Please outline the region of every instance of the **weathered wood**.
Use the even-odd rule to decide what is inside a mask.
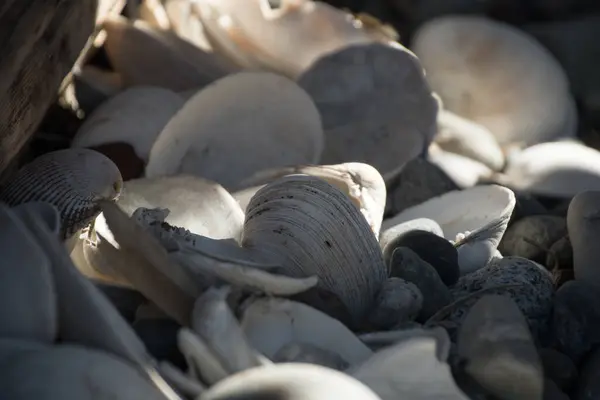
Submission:
[[[31,136],[43,117],[50,104],[55,101],[59,87],[79,56],[95,25],[96,12],[98,5],[97,0],[5,0],[0,3],[0,48],[3,52],[0,58],[0,172],[3,171]]]

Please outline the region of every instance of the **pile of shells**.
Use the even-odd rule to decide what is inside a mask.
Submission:
[[[600,95],[573,78],[572,68],[550,48],[552,32],[538,25],[523,29],[480,15],[428,15],[404,44],[394,29],[371,15],[351,13],[322,2],[307,0],[143,0],[127,4],[127,15],[105,21],[104,65],[92,62],[74,72],[77,100],[86,117],[67,147],[40,155],[0,184],[0,245],[5,257],[0,266],[0,361],[6,365],[0,378],[0,396],[13,400],[52,399],[355,400],[600,399],[600,217],[600,152],[582,140],[584,109],[593,110]]]

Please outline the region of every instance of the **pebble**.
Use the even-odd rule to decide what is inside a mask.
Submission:
[[[389,184],[388,191],[388,198],[386,204],[386,214],[393,216],[408,208],[422,203],[430,199],[458,189],[456,184],[441,168],[426,160],[421,158],[416,158],[406,164],[398,176]]]
[[[531,332],[536,340],[541,338],[547,332],[547,326],[551,313],[554,290],[550,273],[541,266],[529,260],[519,257],[510,256],[491,261],[487,266],[472,273],[461,277],[451,290],[452,295],[457,303],[443,320],[447,321],[454,325],[459,325],[472,305],[476,301],[478,296],[471,298],[466,297],[481,290],[486,289],[499,288],[485,294],[496,294],[510,297],[518,306],[527,319]],[[467,300],[461,301],[464,297]]]
[[[390,264],[390,275],[401,278],[416,285],[422,294],[422,306],[418,318],[419,321],[425,321],[439,310],[450,303],[452,299],[450,292],[440,277],[438,273],[430,264],[419,257],[412,249],[405,247],[398,247],[394,252]]]
[[[368,321],[375,330],[384,330],[391,329],[399,324],[414,320],[422,309],[424,302],[422,292],[419,287],[412,283],[396,277],[392,277],[384,281],[375,301],[375,305],[368,316]]]
[[[592,352],[588,358],[583,364],[580,370],[580,378],[577,384],[577,388],[575,396],[572,398],[575,400],[597,400],[600,396],[600,349],[597,349]]]
[[[510,224],[517,222],[519,220],[528,216],[539,215],[543,215],[548,214],[548,210],[537,198],[532,195],[519,191],[513,191],[515,195],[516,203],[513,212],[511,216]]]
[[[464,359],[466,372],[491,393],[500,399],[521,400],[542,400],[544,379],[542,366],[533,340],[525,318],[514,301],[507,297],[495,295],[486,295],[477,301],[470,309],[459,330],[458,337],[458,354]]]
[[[439,224],[433,220],[428,218],[418,218],[413,220],[407,221],[391,227],[381,232],[379,239],[380,246],[382,251],[385,263],[388,264],[394,249],[397,247],[396,242],[406,234],[416,230],[430,232],[443,237],[443,232]]]
[[[523,218],[511,225],[505,233],[499,245],[498,250],[505,256],[519,256],[543,264],[545,263],[551,246],[567,233],[566,222],[564,218],[546,215],[537,215]]]
[[[397,248],[402,247],[408,248],[424,261],[433,267],[445,285],[450,286],[457,282],[460,273],[458,261],[458,254],[456,248],[446,239],[434,233],[420,230],[414,230],[397,237],[393,244],[395,249],[391,249],[390,257]],[[384,260],[386,255],[384,252]]]
[[[124,181],[135,179],[143,176],[145,164],[143,160],[136,154],[134,147],[130,144],[122,142],[116,142],[88,147],[91,149],[102,153],[117,165]]]
[[[323,56],[298,78],[298,83],[312,97],[321,115],[325,137],[325,147],[321,162],[325,164],[335,164],[348,161],[368,163],[377,169],[385,178],[395,175],[410,160],[423,153],[436,132],[436,120],[438,105],[425,79],[423,70],[414,55],[401,46],[394,47],[381,44],[352,45]],[[394,152],[382,152],[381,149],[394,149]]]
[[[600,310],[597,305],[600,304],[600,294],[596,286],[577,280],[566,282],[557,290],[554,298],[551,328],[551,332],[556,344],[556,348],[577,363],[591,350],[600,343]]]
[[[547,255],[545,265],[550,271],[559,270],[573,270],[573,251],[570,240],[568,235],[566,235],[555,242],[550,247]]]
[[[589,191],[580,193],[573,198],[569,206],[567,217],[567,223],[569,235],[573,251],[573,267],[575,275],[575,279],[596,285],[600,285],[600,268],[598,268],[598,260],[600,260],[600,247],[597,240],[600,236],[600,198],[600,191]]]
[[[539,353],[543,366],[545,376],[555,384],[559,389],[568,390],[573,385],[577,378],[578,374],[577,367],[569,357],[562,353],[552,348],[540,348]]]

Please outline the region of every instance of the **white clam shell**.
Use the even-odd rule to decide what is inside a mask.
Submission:
[[[199,0],[193,5],[204,24],[207,35],[213,46],[246,68],[266,67],[292,77],[298,76],[317,59],[323,55],[353,44],[374,42],[378,38],[372,35],[348,14],[323,2],[287,0],[281,1],[278,8],[272,8],[267,0]],[[289,45],[288,37],[294,37],[294,46]]]
[[[462,155],[443,150],[434,143],[430,146],[427,158],[428,161],[437,166],[448,175],[449,178],[460,188],[465,188],[472,187],[485,178],[489,178],[493,175],[493,171],[488,167],[482,163]]]
[[[286,273],[292,276],[318,276],[320,286],[338,296],[357,323],[372,305],[375,296],[387,274],[377,239],[361,213],[341,191],[319,178],[305,175],[290,175],[273,182],[259,190],[248,205],[242,241],[242,247],[259,249],[281,263]]]
[[[230,400],[248,398],[275,398],[289,400],[314,400],[333,399],[356,400],[381,400],[373,391],[352,377],[332,369],[310,364],[288,363],[254,368],[234,375],[216,384],[203,394],[201,400]]]
[[[195,87],[204,86],[236,70],[236,69],[213,54],[206,53],[192,44],[187,42],[171,32],[156,29],[143,21],[129,22],[124,18],[119,17],[104,21],[103,27],[106,32],[106,40],[104,45],[109,59],[114,68],[123,77],[123,83],[127,86],[149,85],[162,87],[176,91],[189,89]]]
[[[283,176],[294,174],[304,174],[319,177],[336,187],[348,196],[364,215],[375,234],[379,234],[385,208],[386,196],[386,187],[383,178],[375,168],[367,164],[361,163],[345,163],[334,165],[304,166],[289,167],[272,170],[262,171],[245,181],[242,185],[251,187],[232,194],[245,210],[251,198],[262,186],[254,186],[266,183]]]
[[[159,29],[166,30],[170,29],[171,25],[165,9],[163,5],[160,0],[139,0],[138,14],[140,19],[155,27]]]
[[[126,90],[109,99],[98,107],[83,123],[71,143],[71,147],[91,147],[109,143],[124,142],[132,145],[138,157],[147,162],[152,147],[157,137],[167,123],[184,104],[183,98],[170,90],[156,87],[135,87]]]
[[[566,141],[542,143],[512,154],[508,159],[507,166],[503,174],[499,176],[500,182],[512,188],[540,195],[569,198],[584,190],[600,190],[600,153],[596,150],[579,143]]]
[[[462,245],[458,246],[459,262],[461,273],[467,273],[484,266],[494,255],[497,247],[506,229],[516,203],[515,196],[510,189],[496,185],[483,185],[459,191],[452,191],[405,210],[392,218],[384,221],[383,230],[416,218],[428,218],[437,222],[443,230],[446,239],[454,241],[458,235],[463,235],[468,231],[467,237],[460,241]]]
[[[488,129],[481,125],[453,113],[447,110],[440,110],[437,117],[438,131],[434,140],[441,149],[467,157],[479,162],[496,171],[501,169],[504,165],[504,155],[495,137]]]
[[[205,177],[221,184],[228,188],[234,187],[247,177],[260,170],[294,164],[311,164],[319,161],[323,145],[323,135],[320,116],[311,98],[293,82],[284,77],[265,72],[242,72],[219,80],[192,97],[164,128],[151,150],[150,160],[146,168],[146,176],[153,177],[185,173]]]
[[[171,26],[171,29],[184,39],[192,43],[206,52],[212,52],[212,48],[206,36],[204,28],[198,14],[193,6],[193,1],[169,0],[163,0],[163,4]]]
[[[293,342],[307,343],[326,350],[334,352],[351,365],[359,363],[367,359],[373,353],[351,331],[338,321],[315,309],[302,303],[278,298],[265,298],[254,300],[242,311],[241,326],[251,345],[267,357],[272,358],[286,345]]]
[[[491,131],[501,144],[520,142],[530,145],[560,137],[575,135],[576,119],[572,111],[573,104],[566,75],[554,57],[534,39],[522,31],[503,23],[476,16],[446,16],[431,20],[421,26],[414,36],[411,48],[416,53],[427,73],[427,79],[435,92],[439,94],[448,110],[484,126]]]

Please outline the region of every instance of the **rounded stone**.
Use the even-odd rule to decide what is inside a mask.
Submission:
[[[375,301],[375,305],[369,314],[367,319],[369,323],[374,329],[385,330],[391,329],[399,324],[414,320],[421,310],[423,303],[423,295],[417,286],[400,278],[392,277],[384,281]]]

